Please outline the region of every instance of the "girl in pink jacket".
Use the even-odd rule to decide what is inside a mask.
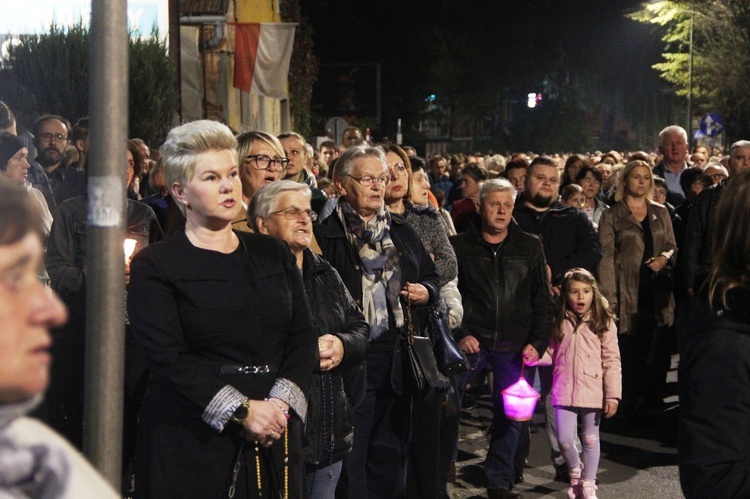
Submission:
[[[602,414],[608,419],[616,414],[621,396],[621,366],[616,327],[607,301],[601,293],[593,275],[585,269],[577,268],[568,272],[563,281],[558,311],[553,327],[553,336],[550,346],[538,364],[553,364],[552,402],[556,409],[557,425],[557,436],[561,451],[569,467],[571,479],[568,498],[596,498],[596,473],[600,456],[599,427]],[[577,423],[580,415],[582,427],[583,456],[582,463],[575,446]]]

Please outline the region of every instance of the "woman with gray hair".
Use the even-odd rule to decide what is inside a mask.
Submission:
[[[370,326],[369,343],[366,360],[367,386],[364,401],[355,410],[355,434],[353,450],[345,459],[344,470],[339,488],[345,497],[405,497],[405,469],[410,439],[411,397],[402,391],[401,334],[404,330],[408,316],[412,317],[415,330],[420,331],[422,305],[433,304],[438,299],[439,278],[434,264],[415,232],[401,216],[389,214],[384,205],[385,188],[391,179],[383,150],[379,148],[354,146],[347,149],[337,161],[333,173],[333,181],[341,196],[332,215],[314,228],[317,241],[325,257],[338,272],[355,301],[364,311],[365,318]]]
[[[299,425],[307,415],[306,391],[316,362],[315,332],[300,275],[286,245],[271,237],[232,230],[231,224],[242,208],[240,174],[237,162],[236,141],[227,126],[207,120],[185,124],[170,131],[161,151],[165,165],[166,183],[186,219],[185,230],[138,253],[132,261],[128,309],[134,337],[142,348],[151,371],[150,384],[141,409],[136,456],[136,497],[302,497],[303,472],[299,455],[301,445]]]
[[[311,207],[311,190],[308,185],[286,180],[266,185],[259,190],[250,205],[248,223],[255,232],[270,235],[287,242],[302,273],[307,295],[318,329],[318,345],[319,363],[307,392],[308,410],[305,428],[306,442],[302,452],[307,474],[307,489],[310,499],[333,499],[342,465],[342,460],[351,450],[354,432],[354,408],[361,400],[365,390],[364,362],[368,339],[369,327],[363,315],[333,267],[309,248],[312,238],[312,222],[317,218]]]

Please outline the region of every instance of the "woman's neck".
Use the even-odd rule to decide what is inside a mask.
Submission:
[[[592,209],[596,207],[595,198],[586,198],[585,201],[585,208],[590,208]]]
[[[629,207],[645,207],[647,203],[646,200],[646,196],[633,196],[629,194],[626,194],[625,197],[626,202]]]
[[[298,250],[292,250],[292,253],[296,260],[297,267],[302,270],[304,257],[303,251],[302,249]]]
[[[239,240],[232,230],[230,222],[220,227],[208,227],[197,223],[193,220],[188,219],[186,223],[185,233],[191,243],[198,248],[211,250],[223,253],[231,253],[236,249],[239,244]]]
[[[404,213],[405,209],[405,205],[402,197],[389,202],[386,202],[386,207],[390,213],[395,213],[400,214]]]

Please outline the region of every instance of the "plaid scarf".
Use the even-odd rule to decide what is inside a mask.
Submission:
[[[389,329],[389,307],[397,327],[404,326],[404,316],[399,295],[402,285],[398,251],[390,236],[391,216],[383,205],[380,210],[369,222],[365,222],[348,203],[342,201],[337,205],[336,212],[345,227],[348,240],[357,250],[361,261],[363,298],[362,303],[363,311],[370,328],[370,342],[376,339]]]

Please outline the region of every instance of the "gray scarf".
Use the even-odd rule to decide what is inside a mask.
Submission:
[[[361,261],[363,298],[362,303],[363,312],[370,327],[370,341],[375,340],[389,329],[388,304],[397,327],[404,326],[404,316],[399,295],[401,288],[401,271],[398,252],[390,236],[391,217],[389,212],[382,206],[379,212],[366,223],[348,203],[342,201],[337,205],[336,212],[345,227],[348,240],[357,250]]]

